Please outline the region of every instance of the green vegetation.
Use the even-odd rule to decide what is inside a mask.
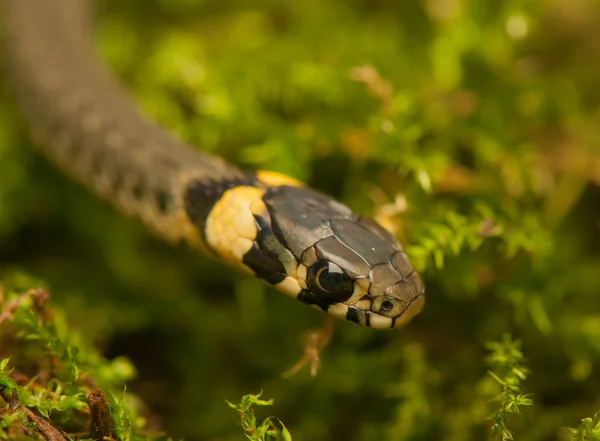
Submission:
[[[5,438],[23,422],[35,436],[32,418],[46,418],[74,438],[93,436],[88,395],[99,388],[105,396],[93,395],[99,422],[110,408],[116,433],[123,441],[165,432],[174,439],[238,440],[260,436],[299,441],[339,440],[595,440],[599,436],[600,382],[600,210],[600,82],[600,6],[592,0],[469,2],[462,0],[393,1],[389,0],[230,0],[132,0],[103,2],[98,31],[99,48],[146,112],[190,142],[249,169],[269,169],[287,173],[339,198],[357,211],[375,217],[400,237],[427,284],[427,305],[423,313],[405,328],[383,333],[342,322],[322,355],[320,375],[311,380],[307,369],[287,379],[280,376],[302,356],[301,335],[322,322],[322,315],[192,252],[167,246],[60,174],[33,150],[5,87],[0,104],[0,277],[6,288],[1,313],[1,430]],[[255,390],[276,401],[268,410],[282,420],[267,418]],[[45,286],[53,297],[40,308],[31,294]],[[243,426],[224,401],[239,402]],[[250,404],[257,405],[258,420],[251,414]],[[36,439],[22,432],[20,440]]]
[[[241,423],[247,438],[252,441],[264,441],[268,440],[279,441],[292,441],[291,436],[283,424],[275,417],[266,418],[258,427],[252,406],[269,406],[273,404],[273,400],[266,401],[260,399],[260,394],[257,395],[251,394],[243,397],[239,405],[228,403],[230,407],[238,411],[240,415]]]
[[[523,360],[523,355],[519,349],[520,343],[511,341],[509,337],[505,336],[502,342],[494,342],[487,344],[492,353],[489,358],[489,364],[503,368],[506,372],[503,379],[493,372],[489,372],[492,377],[502,388],[502,392],[492,400],[500,403],[499,409],[488,417],[496,423],[492,428],[493,432],[499,434],[502,440],[513,440],[513,435],[507,427],[508,421],[508,413],[520,413],[520,407],[534,404],[528,395],[523,395],[520,388],[521,382],[526,379],[527,369],[522,366]]]
[[[1,412],[0,438],[7,440],[17,439],[20,434],[36,434],[43,439],[62,441],[67,440],[55,426],[62,427],[66,432],[89,433],[94,440],[106,437],[127,441],[147,439],[134,436],[136,429],[144,424],[144,420],[136,414],[142,409],[126,402],[123,385],[135,375],[135,370],[127,360],[120,357],[108,361],[100,356],[80,334],[69,330],[66,320],[58,311],[47,308],[48,294],[44,289],[37,289],[20,294],[2,291],[0,323],[0,340],[3,350],[12,354],[12,358],[0,361],[0,394],[7,404]]]
[[[570,429],[573,435],[572,440],[575,441],[595,441],[600,440],[600,411],[594,415],[594,418],[587,418],[583,419],[581,423],[577,429]]]

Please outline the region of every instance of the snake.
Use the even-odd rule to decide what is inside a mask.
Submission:
[[[376,329],[389,329],[408,323],[424,308],[425,286],[404,249],[394,235],[374,220],[356,213],[347,206],[295,179],[273,171],[244,171],[216,156],[189,145],[144,115],[126,88],[96,52],[94,37],[94,14],[91,0],[2,0],[4,20],[4,52],[7,77],[20,113],[37,148],[64,173],[125,214],[137,218],[161,238],[175,245],[182,244],[217,259],[242,272],[261,279],[291,297],[338,318]]]

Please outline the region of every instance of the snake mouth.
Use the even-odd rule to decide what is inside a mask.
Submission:
[[[328,312],[357,324],[380,330],[387,330],[407,324],[417,315],[421,312],[425,303],[425,296],[422,292],[407,302],[396,299],[393,308],[399,308],[396,313],[390,314],[393,311],[383,311],[380,305],[377,310],[373,310],[373,307],[376,303],[374,299],[369,299],[370,306],[359,305],[360,302],[354,305],[347,305],[340,303],[329,307]],[[378,302],[382,305],[386,302],[392,303],[392,299],[386,299]],[[367,302],[367,299],[362,300]]]

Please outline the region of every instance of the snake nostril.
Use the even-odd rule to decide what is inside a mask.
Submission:
[[[392,310],[394,306],[394,305],[391,301],[385,300],[387,301],[382,302],[380,309],[384,312],[388,312]]]

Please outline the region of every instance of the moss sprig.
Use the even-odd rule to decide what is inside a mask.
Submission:
[[[571,441],[600,441],[600,410],[594,416],[582,419],[580,425],[576,428],[571,428],[567,429],[571,432]]]
[[[508,425],[509,421],[508,414],[513,413],[520,413],[520,406],[532,406],[531,394],[524,394],[521,387],[529,372],[524,363],[524,356],[520,348],[520,342],[512,339],[509,335],[505,335],[501,341],[495,342],[488,342],[486,346],[491,352],[487,360],[489,366],[502,373],[498,374],[490,370],[488,374],[501,386],[501,392],[490,401],[498,404],[498,409],[487,418],[495,422],[492,428],[494,435],[503,441],[513,440],[514,436]]]
[[[268,417],[259,424],[254,413],[253,406],[271,406],[275,400],[260,400],[261,393],[255,394],[250,394],[243,396],[239,404],[234,404],[228,401],[227,404],[238,412],[240,416],[240,420],[246,437],[252,441],[292,441],[291,435],[283,423],[276,417]]]

